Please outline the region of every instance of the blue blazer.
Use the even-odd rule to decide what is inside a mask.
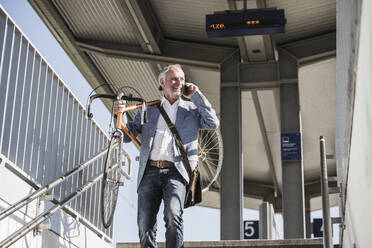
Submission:
[[[187,153],[190,164],[193,170],[196,168],[198,160],[198,133],[199,129],[216,129],[219,125],[219,121],[214,110],[211,105],[201,92],[197,90],[191,98],[191,101],[180,98],[180,101],[178,106],[175,125]],[[158,108],[156,105],[148,107],[147,111],[148,123],[141,125],[141,110],[138,111],[133,121],[126,124],[128,128],[135,136],[142,134],[140,153],[139,166],[137,181],[137,189],[140,184],[149,158],[154,138],[159,116],[163,119]],[[185,167],[182,161],[181,155],[174,141],[173,145],[175,166],[179,172],[188,183],[189,181],[189,176]],[[131,142],[130,138],[125,134],[124,142]]]

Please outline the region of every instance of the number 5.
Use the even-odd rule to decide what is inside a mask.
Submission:
[[[255,234],[255,230],[253,226],[254,222],[253,224],[253,221],[246,221],[245,224],[245,234],[247,237],[251,237]]]

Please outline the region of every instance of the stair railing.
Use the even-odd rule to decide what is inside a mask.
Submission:
[[[102,175],[103,177],[103,172],[79,188],[74,192],[69,195],[61,201],[56,204],[51,208],[47,211],[39,215],[31,221],[21,228],[12,234],[2,241],[0,243],[0,247],[5,248],[6,248],[13,244],[25,235],[32,230],[38,225],[44,221],[69,202],[78,196],[92,186],[96,182],[101,179]],[[117,164],[112,167],[114,168],[118,166],[118,164]]]
[[[65,180],[74,175],[85,168],[97,159],[99,158],[107,152],[107,148],[106,148],[94,156],[66,173],[58,178],[30,194],[17,202],[13,204],[9,207],[0,212],[0,221],[13,213],[19,209],[43,194],[47,191],[53,188]]]
[[[89,188],[103,176],[103,172],[102,172],[72,193],[66,197],[61,201],[54,199],[51,202],[55,204],[54,206],[47,211],[40,214],[35,218],[18,230],[0,242],[0,247],[4,248],[8,247],[13,244],[48,218],[52,215],[57,211],[65,206],[68,202],[72,200],[78,196]],[[53,181],[42,187],[38,189],[31,194],[25,197],[9,207],[0,212],[0,221],[45,193],[49,190],[55,187],[72,176],[76,174],[91,164],[102,156],[106,154],[108,148],[106,148],[94,156],[87,160]],[[2,162],[6,163],[5,158],[2,157]]]

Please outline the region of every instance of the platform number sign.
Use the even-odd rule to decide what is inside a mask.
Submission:
[[[259,225],[258,221],[254,220],[247,220],[249,221],[244,221],[244,239],[258,239],[259,237]]]
[[[324,229],[323,222],[322,218],[314,218],[313,221],[313,233],[315,238],[323,237],[323,233]],[[333,236],[333,225],[331,225],[332,229],[332,238]]]
[[[323,222],[321,218],[314,218],[313,221],[313,231],[314,237],[323,237]]]

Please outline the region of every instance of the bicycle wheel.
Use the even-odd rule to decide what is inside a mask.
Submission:
[[[109,145],[107,153],[102,181],[101,194],[101,216],[104,228],[107,228],[111,225],[113,218],[115,210],[118,194],[120,183],[120,167],[121,159],[120,155],[121,147],[121,136],[119,132],[117,132],[112,135]]]
[[[223,156],[223,144],[221,135],[219,129],[213,130],[199,129],[199,136],[198,140],[199,144],[199,150],[198,169],[200,173],[200,177],[202,192],[206,191],[215,183],[214,187],[219,188],[219,184],[217,180],[222,166]]]

